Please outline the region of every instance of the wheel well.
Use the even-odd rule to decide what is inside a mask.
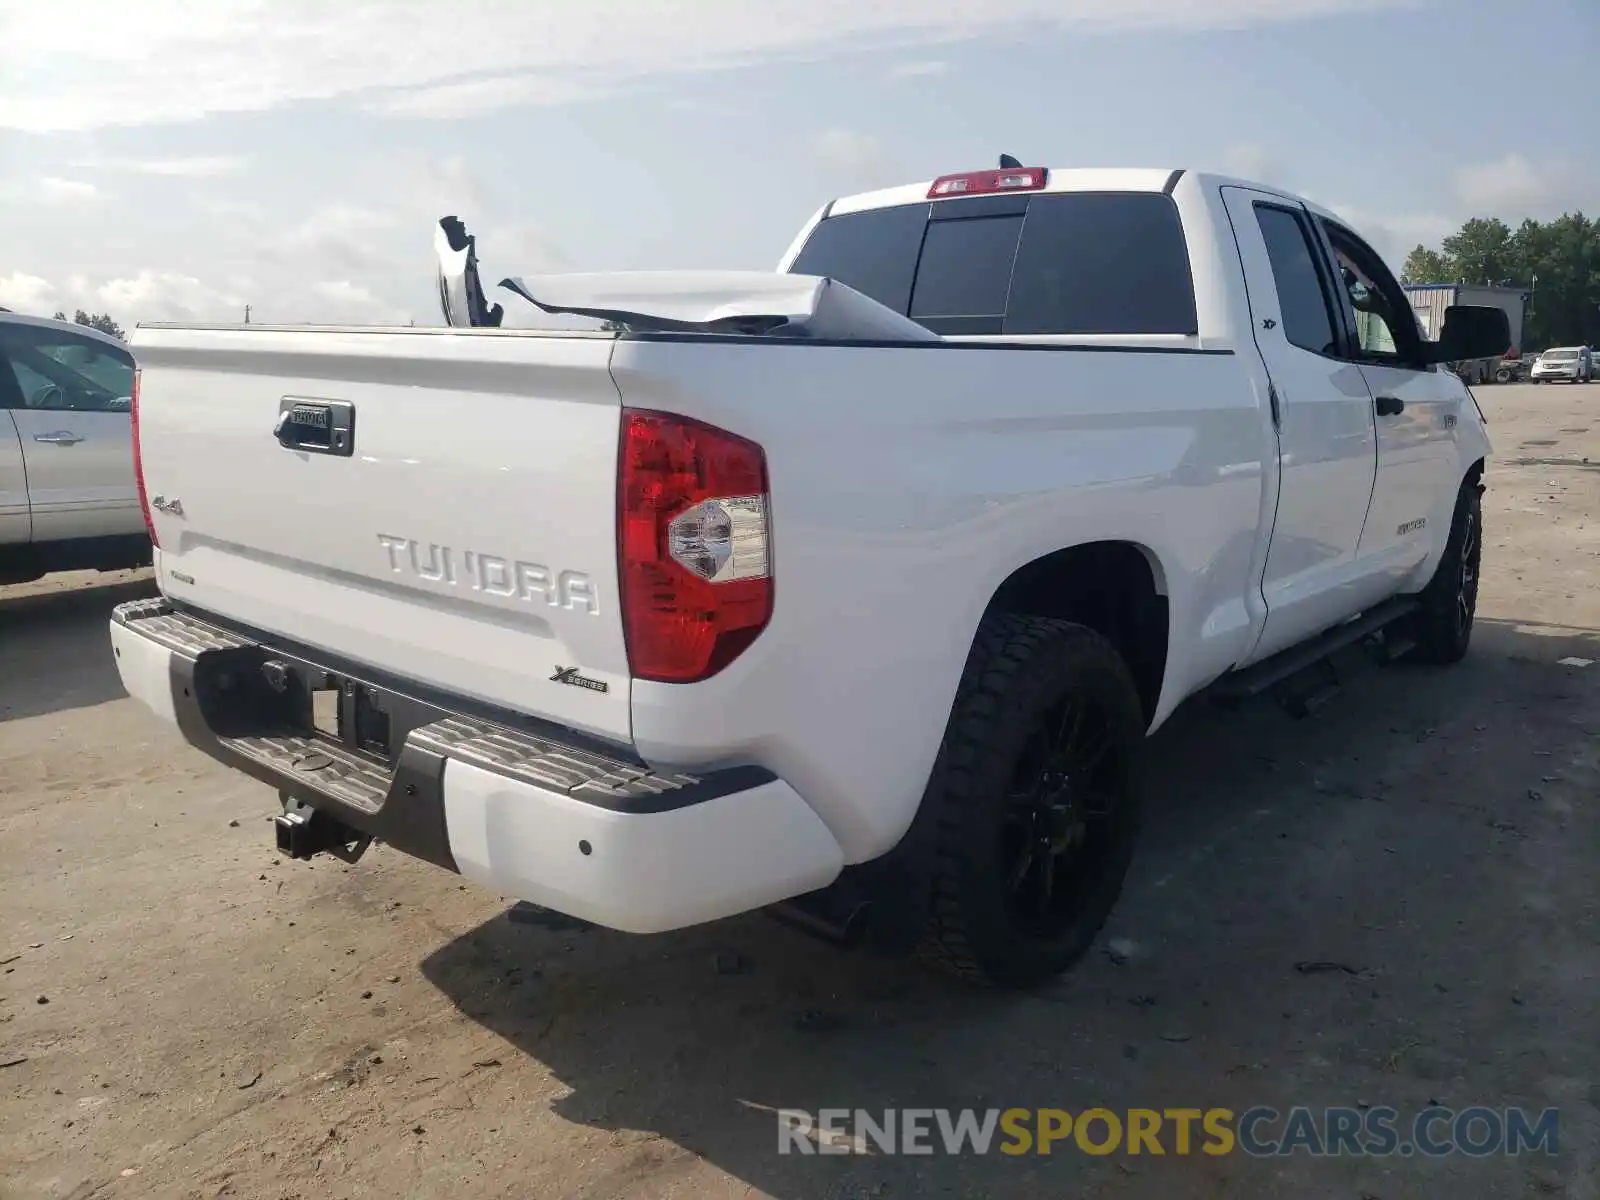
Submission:
[[[1474,485],[1481,483],[1485,468],[1485,459],[1479,458],[1467,471],[1463,482]]]
[[[1057,551],[1022,566],[1002,583],[987,607],[989,612],[1006,612],[1068,620],[1088,626],[1107,638],[1122,656],[1134,678],[1147,721],[1153,717],[1159,700],[1166,666],[1169,615],[1167,599],[1147,551],[1131,542],[1094,542]]]

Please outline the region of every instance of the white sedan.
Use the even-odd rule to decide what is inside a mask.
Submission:
[[[1594,367],[1591,350],[1587,346],[1581,347],[1553,348],[1545,351],[1533,365],[1530,375],[1532,382],[1539,383],[1555,380],[1588,383],[1594,380]]]

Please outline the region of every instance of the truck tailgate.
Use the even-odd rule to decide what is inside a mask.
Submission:
[[[184,329],[155,327],[136,330],[132,346],[141,369],[137,418],[143,471],[159,545],[160,583],[171,600],[434,687],[617,740],[630,739],[629,673],[618,601],[615,498],[621,399],[607,369],[614,342],[606,336],[528,332]]]

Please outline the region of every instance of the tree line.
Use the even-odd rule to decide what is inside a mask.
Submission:
[[[110,335],[125,341],[125,331],[109,314],[99,313],[88,313],[80,308],[74,314],[72,322]],[[53,320],[64,321],[68,319],[64,311],[57,310],[54,314]]]
[[[1402,271],[1403,283],[1501,284],[1525,289],[1531,296],[1525,327],[1526,350],[1568,345],[1600,345],[1600,222],[1573,212],[1544,223],[1527,218],[1514,230],[1499,218],[1472,218],[1435,249],[1419,244],[1407,256]]]

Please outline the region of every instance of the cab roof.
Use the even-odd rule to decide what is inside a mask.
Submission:
[[[1181,185],[1198,185],[1208,191],[1224,186],[1237,186],[1268,193],[1305,206],[1320,217],[1342,224],[1348,224],[1336,214],[1302,197],[1268,184],[1218,173],[1197,172],[1181,168],[1053,168],[1048,168],[1044,187],[1029,190],[1029,194],[1040,194],[1103,191],[1172,193]],[[874,209],[960,198],[958,194],[929,201],[932,179],[837,198],[825,211],[830,216]]]
[[[128,352],[128,346],[122,341],[97,329],[74,322],[23,314],[0,308],[0,325],[25,326],[66,331]]]

